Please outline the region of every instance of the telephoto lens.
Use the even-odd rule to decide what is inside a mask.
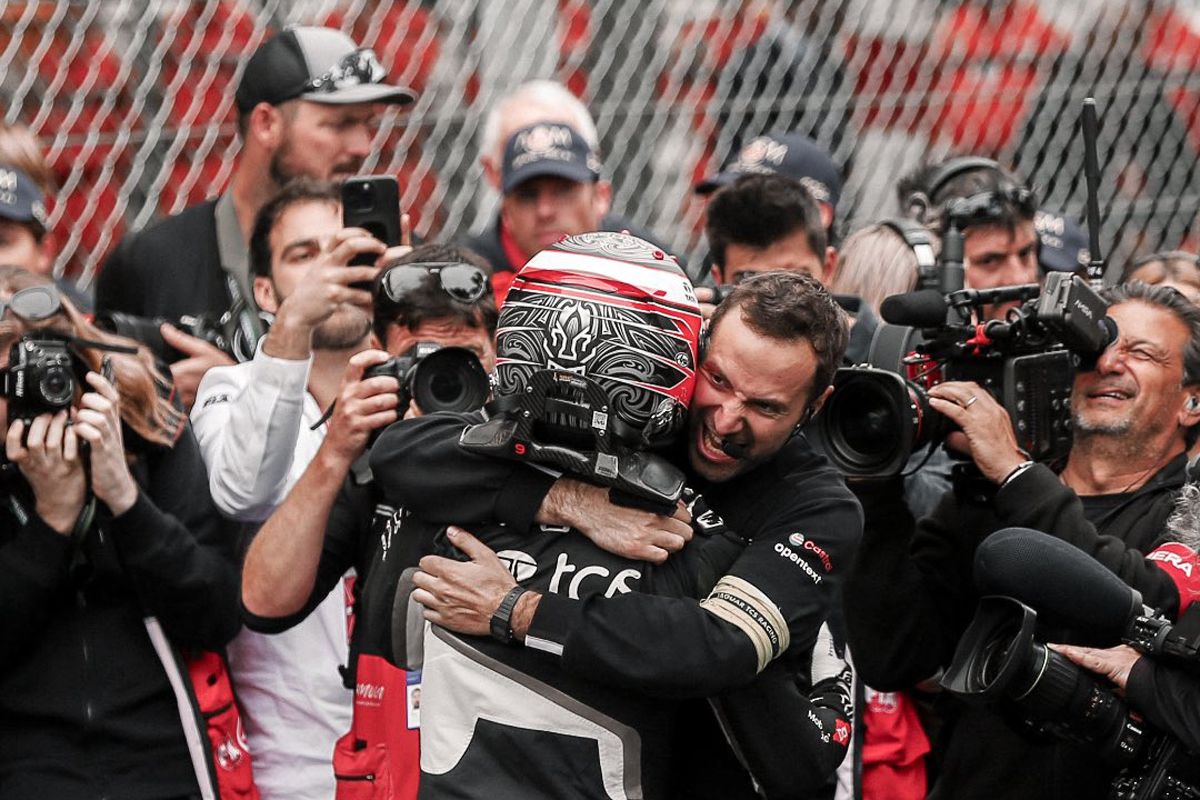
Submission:
[[[422,412],[444,411],[463,412],[476,410],[484,405],[490,393],[490,381],[479,360],[471,350],[459,347],[445,347],[428,354],[414,364],[408,378],[409,390]]]
[[[419,342],[403,354],[367,369],[363,378],[386,376],[395,378],[399,384],[400,408],[402,412],[413,399],[424,414],[441,411],[460,412],[474,411],[482,407],[490,395],[491,387],[489,377],[474,352],[464,347],[445,347],[433,342]]]

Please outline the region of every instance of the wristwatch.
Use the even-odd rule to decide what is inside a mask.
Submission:
[[[519,597],[529,590],[517,584],[505,595],[490,621],[490,633],[492,637],[505,644],[514,644],[515,638],[511,625],[512,614]]]

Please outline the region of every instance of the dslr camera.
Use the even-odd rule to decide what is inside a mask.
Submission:
[[[70,407],[77,394],[87,370],[71,349],[66,338],[44,333],[24,336],[10,347],[8,367],[2,373],[3,395],[7,401],[9,421],[19,419],[28,422],[39,415],[57,412]]]
[[[445,347],[433,342],[419,342],[403,354],[366,369],[364,378],[383,376],[395,378],[399,384],[399,408],[401,415],[413,399],[424,414],[440,411],[465,412],[481,409],[490,394],[490,381],[477,356],[471,350],[461,347]]]
[[[886,298],[881,309],[884,319],[895,324],[881,324],[872,342],[867,363],[838,370],[833,391],[813,431],[833,463],[847,476],[882,477],[900,474],[914,451],[939,444],[955,427],[928,404],[928,390],[942,381],[974,381],[995,397],[1007,411],[1020,445],[1035,461],[1050,462],[1066,456],[1071,444],[1070,397],[1076,369],[1092,369],[1096,359],[1117,337],[1116,325],[1106,314],[1107,304],[1082,278],[1068,273],[1049,273],[1043,290],[1034,284],[979,290],[961,289],[943,294],[932,288]],[[1011,309],[1005,319],[978,322],[983,306],[1020,299],[1022,306]]]
[[[216,318],[209,315],[184,315],[176,319],[142,317],[115,311],[95,314],[93,322],[103,330],[135,340],[143,344],[163,363],[175,363],[186,355],[165,343],[159,327],[164,323],[170,324],[184,333],[212,344],[239,363],[252,360],[259,336],[250,326],[248,314],[231,310]]]

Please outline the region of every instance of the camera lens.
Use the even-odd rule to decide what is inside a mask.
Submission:
[[[461,376],[456,373],[438,373],[433,376],[429,383],[429,391],[440,406],[449,408],[462,403],[467,390]]]
[[[468,349],[457,347],[449,347],[437,350],[425,356],[414,367],[408,379],[412,394],[422,412],[449,411],[461,412],[475,410],[482,407],[490,391],[489,381],[477,357]]]
[[[940,416],[929,408],[925,392],[896,373],[867,367],[840,369],[835,380],[835,388],[819,418],[819,437],[823,442],[827,456],[844,474],[864,476],[885,476],[900,473],[913,451],[930,441]]]
[[[38,383],[39,392],[44,403],[55,408],[62,408],[68,406],[73,398],[75,385],[73,377],[69,369],[57,364],[52,364],[47,366]]]

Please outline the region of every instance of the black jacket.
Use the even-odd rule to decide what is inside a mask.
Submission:
[[[141,456],[133,471],[141,489],[134,507],[115,519],[98,503],[96,521],[77,543],[53,531],[36,515],[31,490],[20,475],[13,473],[0,494],[0,661],[0,796],[7,798],[165,798],[194,794],[198,788],[192,760],[205,754],[190,753],[183,729],[194,728],[207,752],[207,739],[195,713],[180,715],[178,701],[191,699],[186,671],[173,653],[157,651],[144,618],[154,616],[170,644],[180,648],[219,649],[237,633],[239,583],[232,535],[223,526],[210,499],[198,448],[189,428],[173,449],[154,448]],[[180,669],[182,694],[173,690],[167,673]]]
[[[848,564],[859,535],[861,512],[838,474],[799,436],[771,461],[726,483],[710,484],[692,474],[688,480],[731,529],[752,541],[702,606],[695,599],[644,594],[593,595],[576,602],[552,593],[544,595],[529,632],[529,637],[561,648],[561,665],[569,674],[591,681],[657,695],[702,697],[750,686],[766,664],[781,656],[792,672],[806,674],[817,633],[830,616],[844,567]],[[526,531],[555,478],[522,465],[472,455],[457,447],[462,417],[435,415],[389,427],[371,451],[371,468],[386,497],[419,516],[439,524],[471,525],[498,521]],[[673,750],[683,756],[674,782],[679,796],[754,797],[744,770],[738,766],[710,712],[693,714],[694,724],[680,731]],[[712,750],[702,769],[696,770],[695,752]],[[783,746],[780,760],[804,758]]]
[[[140,231],[126,235],[106,262],[97,280],[95,306],[99,312],[117,311],[145,317],[158,317],[174,320],[186,315],[208,314],[217,319],[230,308],[231,302],[219,256],[215,215],[216,200],[210,200],[158,221]]]
[[[1131,707],[1143,715],[1160,729],[1174,736],[1193,753],[1200,753],[1200,677],[1193,672],[1159,663],[1149,657],[1143,657],[1134,664],[1127,681],[1126,697]]]
[[[971,577],[975,547],[990,533],[1009,526],[1033,528],[1055,536],[1087,552],[1141,592],[1147,603],[1173,616],[1179,607],[1177,590],[1167,575],[1142,556],[1160,543],[1177,491],[1184,481],[1186,459],[1182,455],[1163,468],[1138,491],[1125,495],[1079,498],[1044,465],[1036,465],[996,492],[975,481],[947,495],[934,514],[915,524],[894,481],[856,486],[868,515],[863,540],[846,581],[844,602],[855,664],[866,684],[883,691],[908,689],[948,666],[959,638],[973,617],[978,596]],[[964,705],[945,694],[939,700],[946,724],[934,746],[941,754],[940,775],[930,796],[934,798],[1058,798],[1103,797],[1114,775],[1113,765],[1104,763],[1090,746],[1032,740],[990,708]]]

